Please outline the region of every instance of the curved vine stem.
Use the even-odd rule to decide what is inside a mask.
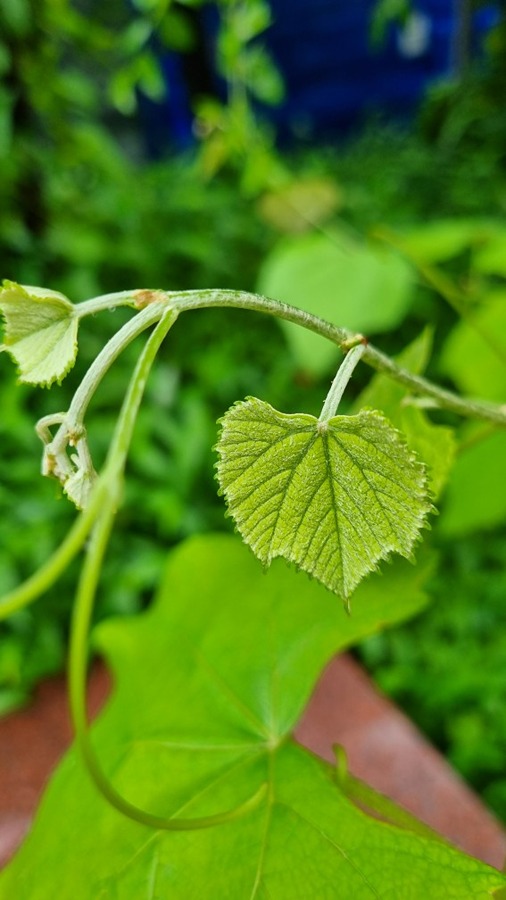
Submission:
[[[90,739],[86,708],[86,685],[89,632],[99,577],[121,493],[124,468],[137,414],[149,372],[161,343],[177,318],[177,311],[169,307],[164,313],[148,339],[134,371],[118,420],[104,469],[102,484],[108,495],[94,524],[80,578],[73,612],[70,641],[69,676],[70,709],[77,745],[87,769],[96,786],[108,802],[121,813],[141,824],[154,828],[175,831],[202,829],[222,824],[237,818],[255,808],[265,795],[266,786],[262,785],[256,793],[235,808],[210,816],[190,818],[168,818],[157,816],[131,803],[116,790],[101,768]]]
[[[357,341],[357,335],[349,330],[334,325],[318,317],[285,303],[245,292],[228,290],[201,290],[203,291],[166,292],[167,301],[180,312],[213,307],[230,307],[261,312],[302,326],[328,339],[345,352]],[[476,418],[506,427],[506,406],[499,406],[471,400],[460,396],[437,385],[422,376],[418,376],[400,366],[396,362],[368,342],[361,359],[378,372],[386,374],[396,381],[402,384],[413,393],[433,398],[438,406],[464,417]]]

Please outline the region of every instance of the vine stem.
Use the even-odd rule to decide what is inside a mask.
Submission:
[[[126,347],[133,340],[149,327],[161,320],[167,309],[166,303],[158,303],[144,309],[127,322],[113,335],[94,360],[88,369],[74,395],[65,418],[66,431],[82,423],[89,403],[100,382],[114,361]],[[109,299],[116,295],[108,295]]]
[[[332,324],[316,316],[285,303],[246,292],[227,290],[198,290],[183,292],[166,292],[167,301],[180,312],[217,307],[230,307],[256,311],[292,322],[326,338],[346,352],[357,340],[357,335],[349,330]],[[416,375],[398,364],[371,344],[367,343],[362,357],[363,361],[380,373],[384,373],[404,386],[413,393],[429,397],[436,401],[438,406],[464,417],[476,418],[506,427],[506,405],[500,406],[472,400],[460,396],[437,385],[424,377]]]
[[[76,315],[80,318],[107,310],[111,311],[120,306],[128,306],[137,307],[137,291],[122,291],[120,292],[115,292],[103,295],[75,304],[74,310]]]
[[[152,828],[176,831],[201,829],[219,825],[237,818],[255,808],[265,796],[267,786],[261,785],[257,792],[237,807],[211,816],[188,818],[168,818],[155,815],[131,803],[116,790],[103,771],[94,750],[89,734],[86,705],[86,687],[88,652],[88,639],[94,604],[101,569],[121,494],[124,469],[138,411],[144,391],[148,375],[161,343],[177,318],[177,310],[167,308],[148,339],[135,368],[120,413],[105,465],[101,483],[107,492],[107,502],[103,503],[94,524],[79,581],[72,619],[69,655],[69,693],[71,714],[77,746],[92,780],[105,799],[118,811],[137,822]]]
[[[161,311],[166,304],[179,312],[183,312],[207,308],[235,308],[263,313],[301,326],[327,339],[338,346],[345,353],[360,338],[351,330],[334,325],[323,319],[289,304],[248,292],[223,289],[207,289],[184,291],[161,291],[151,292],[156,302],[149,307],[155,320],[162,315]],[[506,426],[506,405],[501,406],[464,398],[398,365],[395,361],[368,342],[361,359],[376,371],[387,375],[407,388],[412,393],[432,398],[438,406],[464,417],[476,418],[501,426]],[[146,292],[136,290],[104,295],[84,302],[76,306],[81,315],[121,305],[139,305],[139,298]]]

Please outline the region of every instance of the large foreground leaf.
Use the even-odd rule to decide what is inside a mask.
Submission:
[[[218,477],[231,514],[242,536],[266,566],[278,555],[293,562],[346,600],[362,578],[393,552],[409,557],[431,505],[428,501],[424,468],[408,448],[399,432],[379,413],[367,409],[354,416],[336,416],[325,423],[305,414],[285,415],[255,397],[233,405],[221,421],[222,429],[217,449],[219,453]]]
[[[319,671],[335,650],[419,609],[425,601],[419,585],[423,573],[400,560],[381,578],[374,576],[357,591],[354,616],[350,619],[326,591],[277,562],[266,578],[249,552],[233,538],[221,536],[192,539],[172,554],[164,587],[153,611],[128,622],[121,620],[102,625],[97,635],[113,666],[117,682],[115,694],[95,731],[95,743],[110,775],[129,799],[163,815],[197,816],[229,808],[266,783],[269,791],[261,807],[239,820],[206,831],[171,833],[151,830],[119,816],[94,790],[73,751],[60,767],[44,799],[34,830],[15,860],[0,877],[0,898],[7,900],[149,900],[167,898],[178,900],[290,900],[387,897],[391,900],[487,897],[506,881],[501,874],[435,840],[427,839],[367,817],[348,800],[327,765],[296,746],[289,736]]]

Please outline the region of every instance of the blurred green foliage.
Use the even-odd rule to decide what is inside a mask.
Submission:
[[[502,818],[506,818],[506,780],[504,766],[506,735],[504,712],[506,697],[504,666],[506,651],[506,537],[504,523],[498,531],[446,542],[438,539],[440,559],[437,574],[428,589],[435,600],[427,613],[415,621],[392,632],[376,635],[361,646],[360,657],[374,673],[379,686],[409,712],[411,717]]]
[[[212,103],[198,110],[205,148],[201,157],[166,160],[155,165],[140,159],[140,140],[125,115],[133,110],[139,88],[154,98],[162,88],[151,53],[153,34],[184,47],[191,41],[181,10],[159,0],[134,2],[134,13],[120,3],[5,0],[0,11],[0,244],[3,276],[64,291],[75,302],[112,289],[270,286],[265,271],[293,241],[332,254],[331,286],[326,288],[328,316],[340,324],[339,291],[346,287],[357,300],[356,270],[336,273],[334,256],[351,245],[363,270],[364,260],[386,253],[409,278],[388,324],[394,328],[377,339],[383,350],[399,353],[429,322],[435,330],[429,373],[455,387],[504,400],[497,392],[506,368],[494,344],[503,350],[506,207],[502,106],[493,99],[501,82],[500,53],[488,76],[468,74],[472,88],[455,93],[446,108],[429,99],[417,132],[407,136],[376,127],[349,146],[309,151],[280,159],[269,134],[257,131],[249,96],[275,102],[282,87],[263,56],[250,58],[248,42],[269,24],[265,4],[257,4],[257,19],[242,24],[233,17],[222,40],[222,70],[230,81],[239,68],[233,93],[236,113]],[[319,412],[333,361],[306,366],[287,333],[274,322],[246,312],[204,311],[186,316],[171,335],[148,387],[129,466],[128,489],[102,585],[99,616],[134,611],[149,600],[169,547],[193,532],[230,528],[216,494],[211,447],[216,439],[216,420],[233,401],[252,393],[287,411]],[[504,435],[424,411],[433,424],[454,429],[460,446],[433,541],[440,547],[440,570],[432,585],[433,607],[412,626],[367,641],[360,652],[380,680],[506,818],[504,669]],[[0,353],[0,584],[4,591],[34,571],[61,539],[74,515],[56,487],[37,475],[40,446],[33,430],[35,419],[67,406],[72,387],[125,313],[82,324],[81,355],[68,383],[50,394],[16,386],[10,361]],[[0,642],[0,712],[24,702],[40,676],[61,669],[65,653],[66,623],[74,586],[72,571],[34,607],[2,625]],[[107,378],[90,414],[91,440],[98,462],[104,453],[134,354],[126,353]],[[382,299],[372,289],[368,313],[372,320]],[[482,140],[474,140],[472,123],[479,120]],[[355,390],[365,387],[365,373],[357,374]],[[336,291],[335,310],[327,294]]]

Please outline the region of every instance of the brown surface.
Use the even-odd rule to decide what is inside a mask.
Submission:
[[[36,807],[49,776],[72,739],[72,732],[67,706],[65,681],[63,677],[48,680],[38,687],[33,704],[0,720],[0,867],[10,857],[21,841],[28,829]],[[95,715],[107,696],[110,680],[104,666],[98,665],[93,668],[89,686],[89,715]]]
[[[392,798],[472,855],[500,868],[506,853],[506,835],[476,797],[395,707],[377,692],[362,669],[349,656],[341,656],[330,664],[323,676],[296,733],[297,738],[315,752],[333,761],[332,744],[339,743],[345,747],[352,772]],[[0,721],[0,864],[10,857],[28,829],[34,810],[50,772],[71,740],[63,679],[53,679],[40,686],[33,705]],[[103,666],[96,666],[90,682],[90,712],[97,712],[107,693],[110,681]]]

